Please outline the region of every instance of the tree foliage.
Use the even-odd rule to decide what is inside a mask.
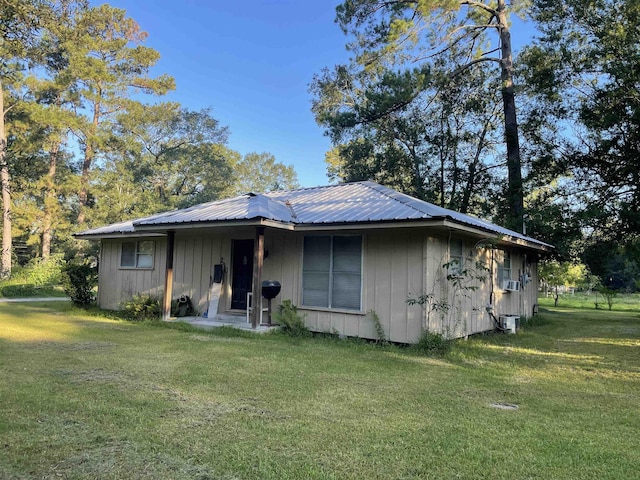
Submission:
[[[293,169],[279,164],[268,154],[245,158],[226,147],[229,131],[213,115],[210,108],[190,110],[171,102],[147,103],[150,97],[164,94],[175,87],[171,76],[150,73],[160,57],[157,51],[143,45],[147,35],[125,11],[108,5],[92,6],[85,0],[25,1],[0,1],[0,108],[3,114],[0,126],[0,179],[2,183],[3,241],[1,277],[10,274],[12,261],[23,265],[36,257],[58,256],[61,251],[70,259],[78,248],[71,234],[87,227],[133,218],[213,200],[234,193],[241,184],[260,178],[264,183],[251,187],[266,189],[298,185]]]
[[[499,196],[506,225],[517,230],[522,228],[523,194],[508,16],[524,2],[513,2],[509,10],[505,1],[492,2],[437,0],[422,0],[417,2],[366,0],[348,0],[337,7],[337,22],[353,40],[347,47],[356,55],[350,65],[327,70],[315,78],[312,89],[315,95],[314,110],[318,122],[326,128],[336,147],[331,153],[332,171],[347,179],[374,178],[411,194],[466,211],[474,210],[471,198],[483,196],[490,170],[496,165],[495,137],[498,115],[502,117],[503,149],[508,180]],[[498,93],[502,109],[496,109]],[[497,33],[491,46],[492,31]]]
[[[275,157],[268,153],[251,153],[247,154],[235,163],[234,168],[235,179],[231,189],[236,195],[245,194],[250,192],[257,193],[280,190],[295,189],[299,186],[296,172],[292,166],[288,166],[276,161]]]
[[[533,15],[542,34],[524,51],[522,74],[535,107],[529,116],[529,122],[537,127],[537,138],[546,137],[547,142],[542,142],[534,172],[541,184],[553,176],[563,176],[562,193],[583,215],[588,233],[606,231],[619,240],[637,237],[640,218],[640,94],[638,87],[638,70],[640,63],[640,4],[632,0],[608,1],[574,0],[536,0],[534,4]]]

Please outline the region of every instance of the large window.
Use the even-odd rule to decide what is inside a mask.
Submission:
[[[307,306],[354,310],[361,310],[362,246],[362,236],[307,236],[304,240],[303,263],[303,292],[302,305]]]
[[[120,266],[126,268],[134,268],[149,269],[153,267],[154,241],[128,241],[122,243]]]

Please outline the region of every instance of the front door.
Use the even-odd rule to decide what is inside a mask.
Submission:
[[[232,270],[232,292],[231,309],[237,309],[246,310],[247,306],[247,293],[252,290],[253,274],[253,269],[254,241],[251,239],[247,240],[233,240],[233,247]]]

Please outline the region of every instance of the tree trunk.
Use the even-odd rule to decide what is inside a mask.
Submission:
[[[2,213],[3,223],[0,271],[0,279],[5,279],[10,277],[12,264],[12,230],[11,207],[10,180],[6,151],[7,143],[4,118],[4,95],[2,83],[0,83],[0,184],[2,200]]]
[[[86,142],[84,152],[84,158],[82,166],[79,196],[79,210],[77,220],[78,225],[83,225],[86,219],[86,215],[85,211],[87,206],[88,197],[89,175],[90,170],[93,158],[93,151],[89,139],[86,139]]]
[[[49,151],[49,170],[47,176],[47,182],[44,203],[44,208],[42,242],[42,258],[45,259],[49,258],[51,252],[52,230],[52,221],[55,208],[56,200],[55,177],[60,143],[56,142]]]
[[[511,41],[508,23],[508,16],[505,0],[498,0],[498,17],[501,48],[501,68],[502,94],[505,128],[505,137],[507,153],[508,184],[506,191],[506,205],[508,209],[507,222],[505,226],[515,231],[522,232],[524,212],[523,193],[518,127],[516,112],[513,78],[513,71]]]
[[[78,225],[84,225],[86,218],[86,209],[88,200],[89,180],[89,176],[95,152],[93,143],[97,134],[101,113],[101,103],[95,102],[93,108],[93,115],[92,124],[89,133],[85,136],[84,143],[84,157],[81,175],[81,182],[79,194],[79,211],[77,221]]]

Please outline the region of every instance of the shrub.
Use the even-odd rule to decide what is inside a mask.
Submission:
[[[412,346],[413,350],[423,355],[436,356],[441,356],[449,352],[452,346],[452,340],[445,337],[444,335],[428,331],[425,331],[416,344]]]
[[[0,287],[0,294],[4,297],[10,298],[33,297],[39,295],[39,289],[35,285],[29,284],[13,284],[11,285],[7,285]]]
[[[62,284],[66,294],[70,297],[73,303],[80,306],[84,306],[89,305],[95,301],[94,289],[98,280],[97,269],[86,262],[80,263],[68,263],[63,269],[63,273]]]
[[[146,320],[159,319],[162,312],[160,299],[149,295],[134,295],[130,300],[123,302],[122,307],[126,314],[127,318],[136,321],[142,321]]]
[[[608,307],[608,310],[611,311],[614,303],[614,299],[616,298],[618,293],[617,291],[607,287],[602,286],[598,291],[604,296]],[[597,309],[597,304],[596,307]]]
[[[25,267],[22,272],[25,277],[25,283],[32,284],[36,286],[57,285],[61,282],[64,264],[63,254],[53,254],[48,259],[36,258],[32,259]]]
[[[305,316],[299,313],[296,306],[292,304],[291,300],[283,300],[281,304],[278,307],[278,311],[272,315],[276,322],[281,325],[281,330],[289,335],[297,337],[306,336],[310,336],[310,332],[304,322]]]

